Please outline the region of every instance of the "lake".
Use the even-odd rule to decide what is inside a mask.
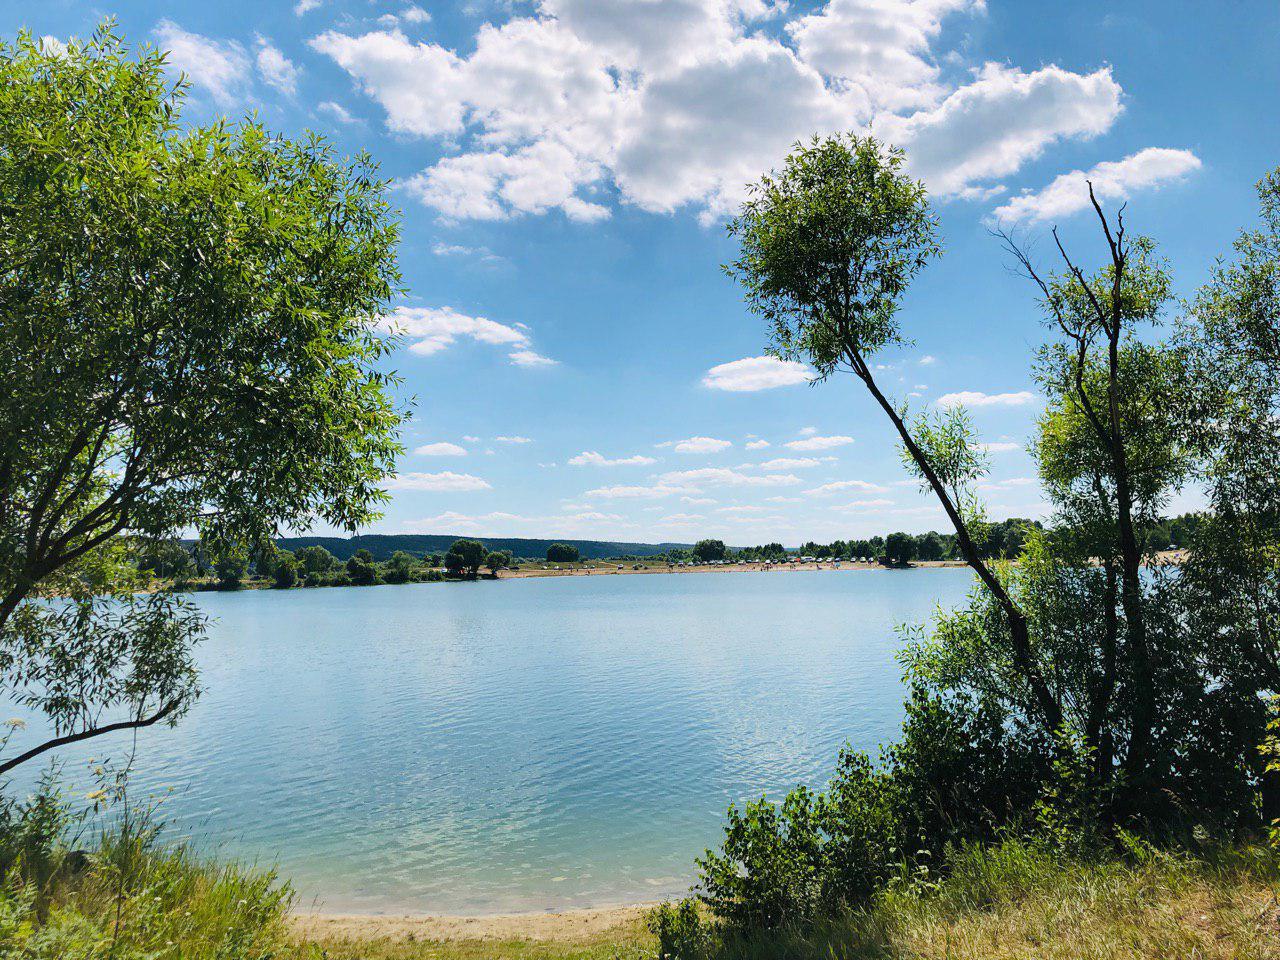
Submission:
[[[575,577],[357,588],[200,594],[195,601],[215,619],[200,655],[206,693],[180,727],[140,734],[131,793],[167,795],[162,807],[171,835],[188,835],[222,855],[277,865],[310,904],[335,912],[491,913],[618,904],[681,894],[694,877],[693,858],[718,840],[727,804],[827,780],[843,742],[868,749],[895,736],[902,716],[898,625],[929,619],[936,604],[959,604],[972,582],[967,569],[915,571],[793,572]],[[79,778],[89,757],[122,759],[131,744],[127,735],[67,754],[66,778]]]

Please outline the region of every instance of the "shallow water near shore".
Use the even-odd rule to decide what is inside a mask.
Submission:
[[[895,736],[902,717],[898,627],[960,602],[973,582],[967,569],[595,577],[197,595],[194,600],[215,619],[200,654],[205,694],[177,730],[147,730],[138,736],[131,796],[162,795],[169,836],[188,836],[220,855],[276,865],[297,886],[303,906],[337,912],[478,914],[647,902],[684,891],[694,877],[693,858],[718,840],[727,804],[827,780],[843,742],[868,749]],[[65,752],[65,780],[84,790],[88,758],[125,760],[133,742],[126,737]]]

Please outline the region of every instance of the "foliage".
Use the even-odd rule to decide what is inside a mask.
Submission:
[[[740,244],[740,255],[724,269],[743,285],[748,306],[768,324],[778,356],[809,361],[825,379],[842,363],[861,364],[884,348],[903,341],[896,315],[901,297],[916,274],[939,252],[935,217],[930,213],[923,186],[903,174],[904,154],[899,150],[886,148],[873,138],[839,134],[795,146],[780,171],[771,172],[750,188],[750,196],[727,230]]]
[[[726,548],[723,540],[713,539],[705,539],[697,542],[692,551],[695,557],[702,562],[719,561],[726,558]]]
[[[580,552],[576,546],[560,543],[554,543],[546,550],[546,558],[548,562],[561,563],[572,563],[580,561]]]
[[[470,579],[475,579],[478,575],[479,570],[489,554],[482,542],[472,539],[458,539],[451,547],[445,557],[444,565],[451,575],[458,576],[464,576]]]
[[[366,550],[361,549],[351,556],[345,565],[346,574],[354,585],[371,585],[378,582],[378,571],[371,554]]]
[[[496,576],[499,570],[510,567],[513,561],[510,551],[492,551],[487,553],[485,558],[484,565],[489,570],[492,575]]]
[[[86,41],[55,48],[26,33],[0,48],[0,258],[7,266],[0,278],[0,647],[11,672],[0,673],[6,692],[32,679],[46,688],[31,704],[53,710],[56,723],[74,718],[77,735],[96,732],[98,713],[66,701],[84,693],[139,724],[176,719],[195,692],[189,650],[202,626],[178,604],[162,598],[112,604],[89,598],[111,588],[101,574],[118,537],[161,543],[193,529],[223,562],[219,574],[228,585],[243,577],[239,554],[268,541],[280,526],[325,522],[348,530],[373,519],[400,448],[393,435],[400,418],[386,393],[394,381],[380,366],[390,347],[380,329],[399,280],[393,256],[398,232],[369,158],[346,161],[315,135],[293,140],[272,134],[256,121],[192,128],[180,118],[186,87],[168,82],[163,55],[148,49],[133,56],[107,24]],[[38,611],[40,597],[70,597],[69,603]]]

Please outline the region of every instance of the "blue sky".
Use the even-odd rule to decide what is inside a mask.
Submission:
[[[477,0],[461,3],[348,0],[99,4],[0,1],[8,36],[22,27],[61,42],[114,15],[128,38],[160,45],[193,84],[187,115],[193,122],[254,111],[284,133],[316,128],[350,151],[367,148],[394,180],[405,231],[400,260],[409,292],[395,318],[406,344],[393,360],[416,404],[391,505],[376,531],[657,540],[719,536],[733,543],[826,539],[942,527],[939,514],[905,479],[888,426],[847,376],[810,388],[800,372],[763,360],[765,332],[718,266],[734,254],[722,226],[748,181],[779,161],[793,139],[840,129],[873,131],[904,146],[936,199],[947,251],[909,293],[901,318],[916,347],[883,358],[882,383],[918,408],[963,395],[993,452],[987,504],[994,517],[1043,512],[1025,442],[1039,410],[1028,362],[1044,335],[1029,284],[1015,276],[988,228],[996,220],[1017,225],[1046,260],[1048,228],[1057,222],[1081,258],[1096,263],[1101,252],[1083,207],[1086,170],[1114,205],[1127,198],[1131,229],[1157,237],[1184,293],[1192,290],[1256,211],[1252,183],[1280,161],[1280,2],[1058,3],[1004,0]]]

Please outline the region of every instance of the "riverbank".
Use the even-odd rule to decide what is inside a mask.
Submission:
[[[528,941],[538,943],[581,944],[607,938],[615,942],[632,939],[642,934],[644,917],[655,903],[607,908],[472,916],[387,914],[381,915],[298,912],[289,917],[294,934],[305,941],[347,940],[352,941],[384,940],[412,942],[501,942]]]
[[[1152,851],[1139,862],[1059,860],[1016,843],[969,853],[948,879],[916,889],[905,886],[868,910],[804,938],[781,937],[745,945],[740,955],[767,960],[830,957],[924,960],[1133,960],[1156,957],[1208,960],[1280,960],[1280,903],[1277,899],[1274,855],[1260,850],[1222,849],[1200,860]],[[328,960],[631,960],[653,957],[656,944],[645,926],[642,906],[607,910],[472,918],[299,916],[292,918],[291,932],[301,951],[319,949]]]
[[[883,570],[890,569],[877,562],[829,561],[766,564],[761,562],[714,564],[697,564],[671,567],[664,563],[625,562],[621,563],[604,561],[574,566],[561,566],[528,564],[514,570],[502,570],[497,579],[512,579],[554,576],[584,576],[652,574],[727,573],[749,573],[838,572]],[[928,569],[959,568],[967,565],[962,560],[940,560],[936,561],[916,561],[904,569]]]

